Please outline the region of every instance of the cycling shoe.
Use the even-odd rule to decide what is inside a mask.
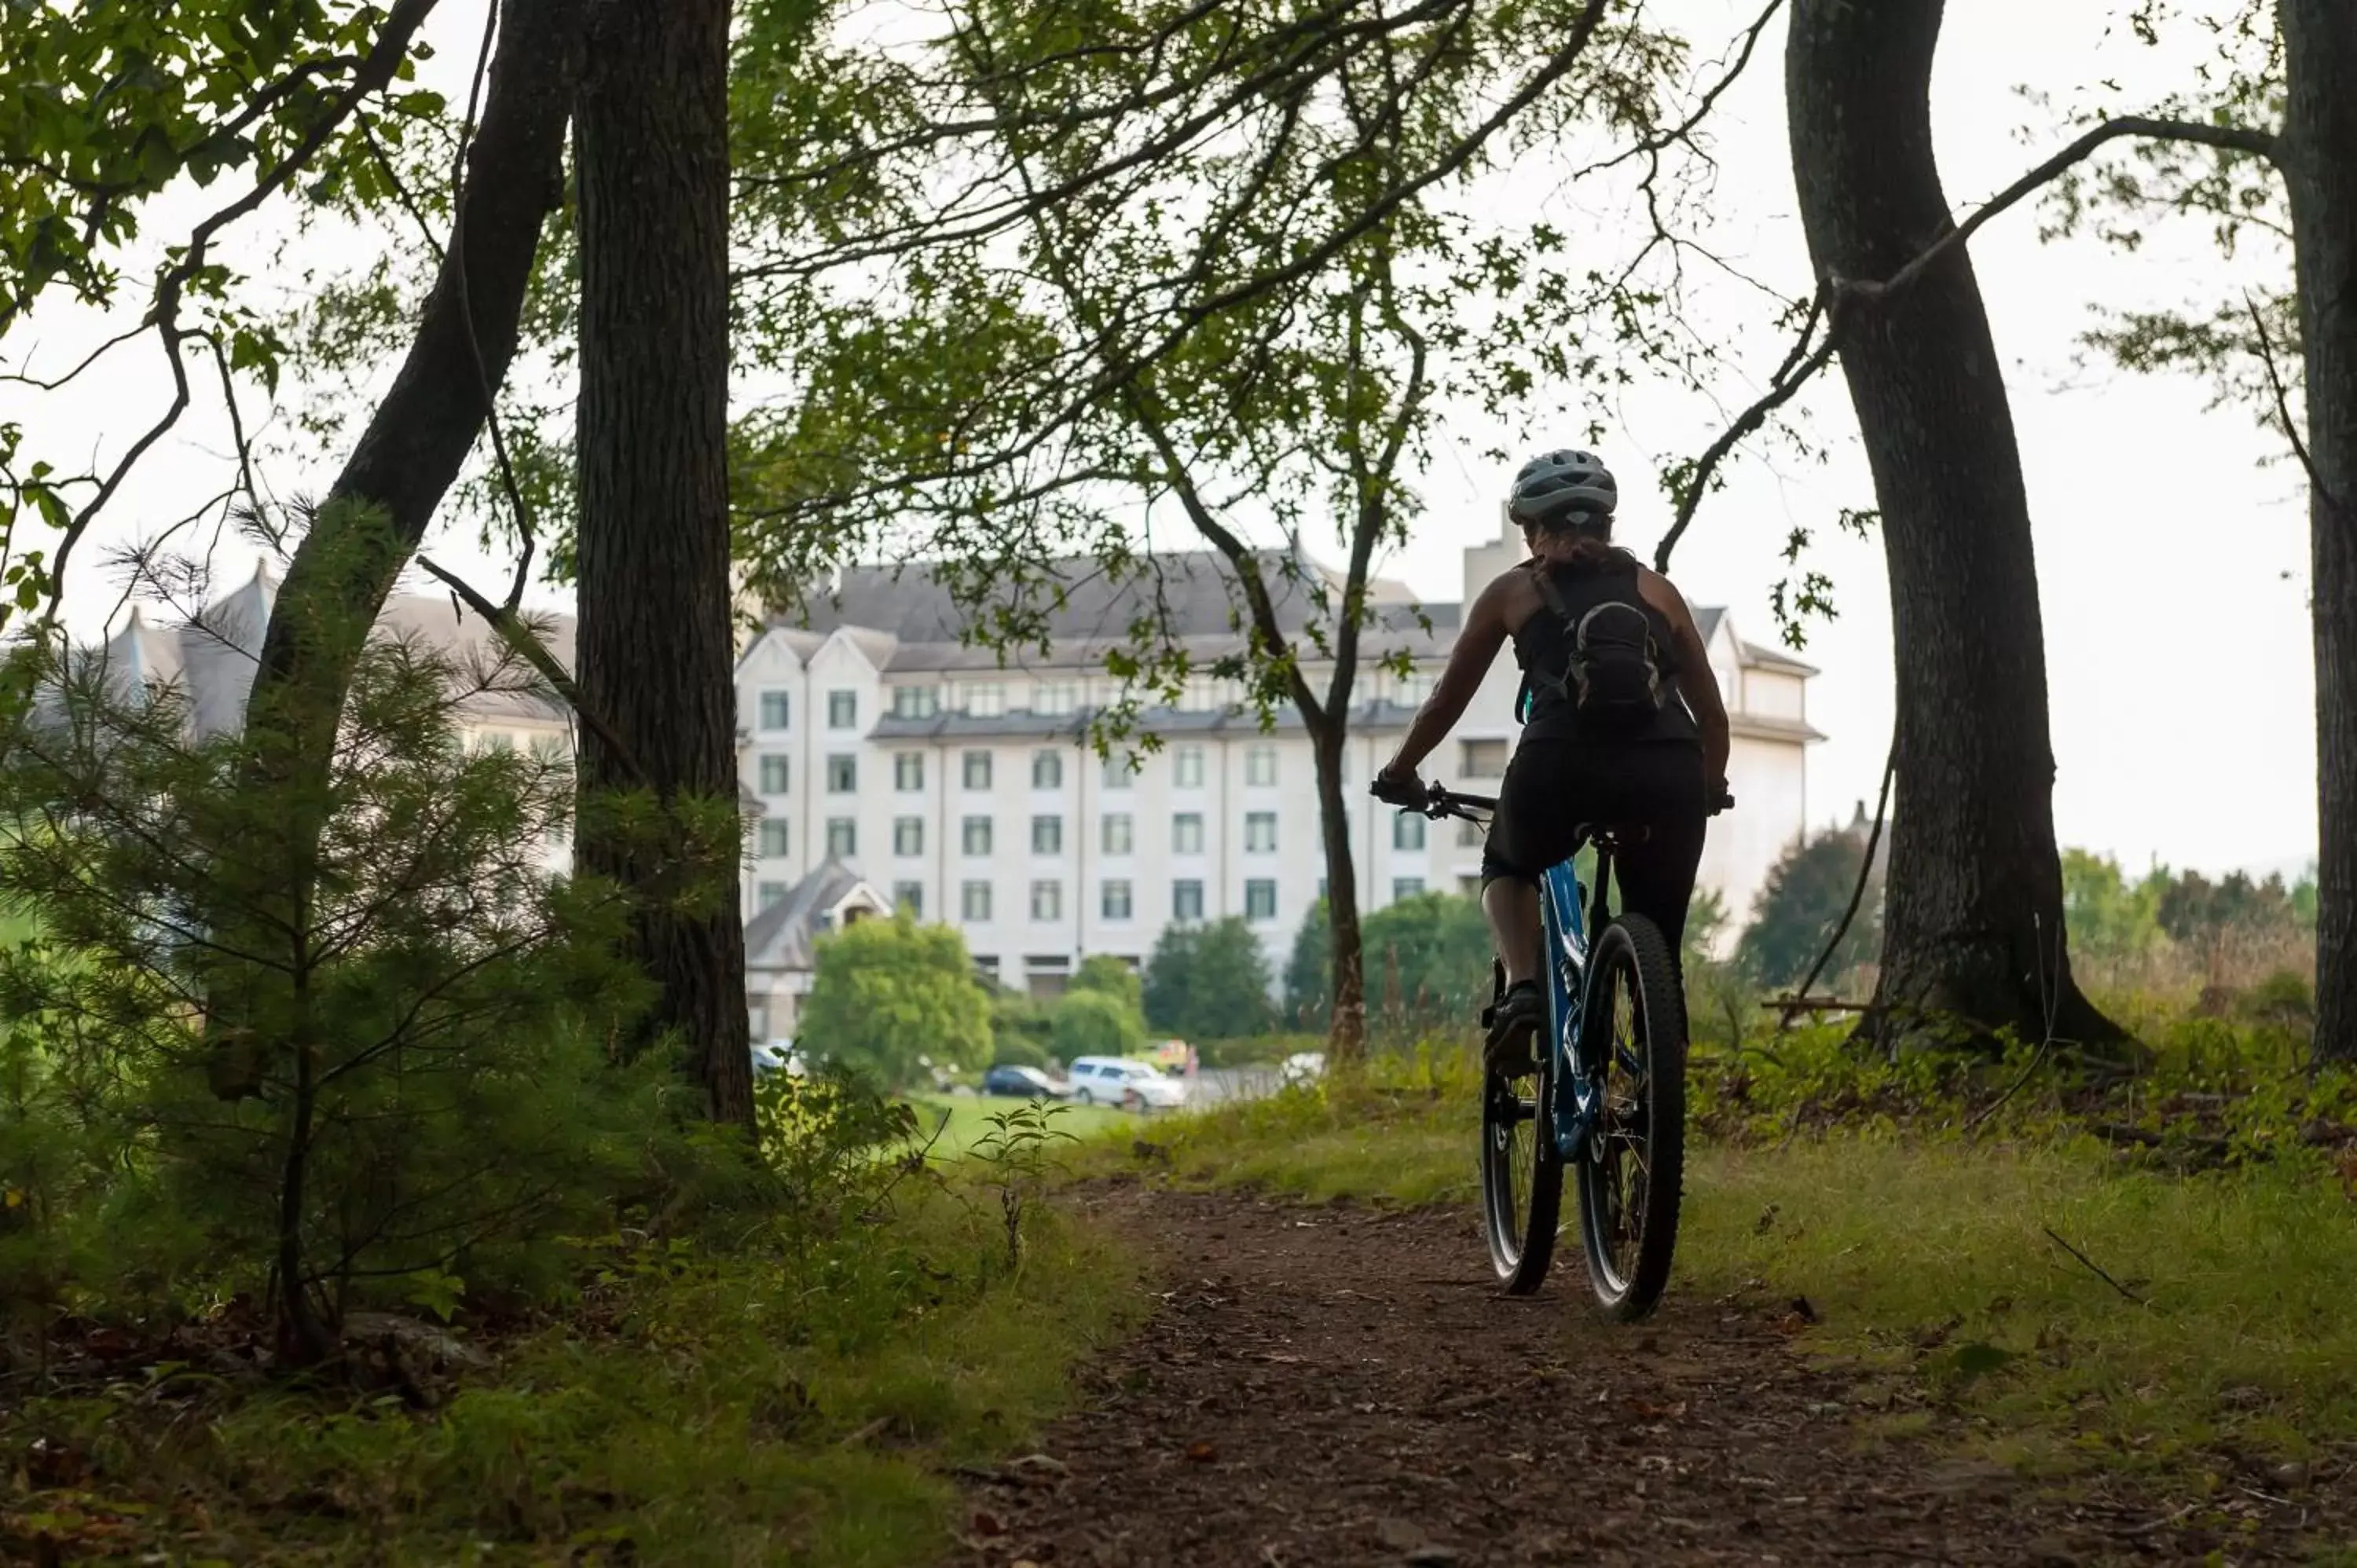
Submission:
[[[1509,987],[1483,1017],[1488,1026],[1484,1053],[1485,1065],[1490,1071],[1510,1079],[1534,1072],[1538,1067],[1532,1045],[1545,1016],[1545,1000],[1535,982],[1522,982]]]

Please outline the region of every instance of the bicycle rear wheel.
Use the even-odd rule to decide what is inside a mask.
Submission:
[[[1608,1316],[1625,1323],[1652,1312],[1668,1281],[1678,1228],[1683,1174],[1684,1095],[1687,1035],[1683,996],[1665,940],[1649,918],[1626,914],[1606,927],[1596,946],[1583,1041],[1584,1065],[1601,1089],[1599,1115],[1577,1163],[1580,1218],[1590,1282],[1598,1303]]]
[[[1534,1043],[1542,1065],[1535,1078],[1509,1079],[1484,1067],[1480,1160],[1485,1233],[1494,1268],[1510,1294],[1525,1294],[1537,1290],[1547,1273],[1559,1225],[1563,1167],[1544,1108],[1551,1104],[1559,1054],[1552,1044],[1558,1024],[1550,1017],[1546,1034]],[[1503,972],[1493,967],[1493,1004],[1502,992]]]

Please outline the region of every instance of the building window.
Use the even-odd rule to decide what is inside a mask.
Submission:
[[[1204,912],[1204,889],[1202,881],[1192,879],[1176,880],[1172,885],[1172,918],[1180,921],[1200,921]]]
[[[790,778],[790,757],[783,754],[763,754],[759,759],[759,782],[761,794],[777,795],[788,792]]]
[[[1459,819],[1456,835],[1456,842],[1458,847],[1478,847],[1482,843],[1486,832],[1481,823],[1469,819]]]
[[[827,853],[831,857],[845,858],[856,854],[856,825],[855,820],[848,818],[833,818],[828,820],[826,826]]]
[[[1126,790],[1132,788],[1139,764],[1135,757],[1125,754],[1118,754],[1106,757],[1103,769],[1103,787],[1108,790]]]
[[[1101,911],[1103,918],[1109,921],[1125,921],[1133,917],[1133,894],[1131,882],[1125,879],[1108,879],[1102,885]]]
[[[1245,918],[1254,924],[1273,921],[1276,916],[1277,894],[1275,879],[1249,879],[1244,886]]]
[[[893,832],[894,852],[896,855],[909,857],[920,855],[923,852],[923,837],[924,821],[921,817],[905,816],[895,819]]]
[[[965,922],[986,923],[992,918],[992,885],[986,881],[973,880],[963,883],[961,889],[961,917]]]
[[[903,881],[893,884],[893,901],[896,908],[905,910],[914,918],[921,920],[923,917],[923,891],[921,883],[913,881]]]
[[[788,728],[790,722],[790,692],[766,689],[759,694],[759,727],[765,731],[780,731]]]
[[[781,881],[762,881],[757,885],[756,901],[758,909],[766,910],[782,901],[790,891],[789,884]]]
[[[961,706],[967,715],[974,717],[1000,717],[1005,713],[1005,690],[1002,684],[992,682],[969,684],[961,688]]]
[[[1061,919],[1061,883],[1056,879],[1033,881],[1030,890],[1030,910],[1032,919],[1037,922],[1050,922]]]
[[[1217,705],[1217,683],[1210,677],[1189,677],[1183,684],[1178,706],[1182,712],[1210,712]]]
[[[974,960],[977,974],[986,986],[996,987],[998,983],[1000,972],[1000,959],[996,955],[976,955]]]
[[[970,790],[986,790],[992,786],[992,754],[987,751],[968,751],[963,754],[962,768],[963,788]]]
[[[1034,815],[1031,824],[1031,847],[1033,854],[1054,855],[1061,854],[1061,817],[1058,815]]]
[[[903,752],[895,755],[895,777],[896,789],[901,792],[912,792],[921,790],[924,786],[924,755],[920,753]]]
[[[1414,671],[1397,678],[1395,700],[1401,705],[1412,707],[1419,706],[1429,693],[1431,683],[1430,678]]]
[[[759,824],[759,854],[765,858],[781,857],[790,854],[789,824],[785,820],[765,820]]]
[[[903,685],[892,688],[891,713],[894,717],[903,719],[930,719],[938,714],[938,689],[929,685]]]
[[[1198,745],[1179,747],[1175,757],[1174,779],[1176,787],[1185,789],[1200,788],[1204,784],[1205,769],[1205,749]]]
[[[1394,850],[1414,852],[1425,850],[1426,842],[1426,819],[1419,813],[1400,811],[1394,819],[1393,843]]]
[[[1060,753],[1053,750],[1034,751],[1031,761],[1031,779],[1034,789],[1051,789],[1060,788],[1062,780],[1062,757]]]
[[[1254,746],[1245,751],[1245,785],[1252,787],[1272,787],[1277,783],[1277,751],[1273,746]]]
[[[1470,779],[1500,778],[1503,776],[1510,753],[1510,744],[1504,739],[1467,740],[1461,743],[1460,776]]]
[[[1125,813],[1110,813],[1102,819],[1101,843],[1102,852],[1107,855],[1126,855],[1133,853],[1133,818]]]
[[[1395,902],[1422,895],[1426,889],[1425,880],[1420,877],[1396,877],[1392,882],[1392,899]]]
[[[857,722],[857,693],[850,690],[834,690],[828,693],[828,728],[842,730],[855,728]]]
[[[826,787],[829,793],[856,793],[857,789],[856,775],[856,758],[854,755],[830,755],[826,759]]]
[[[1274,853],[1276,848],[1277,819],[1275,812],[1250,812],[1245,817],[1244,850],[1248,853]]]
[[[1172,848],[1176,854],[1200,854],[1203,853],[1203,819],[1200,813],[1176,813],[1172,820]]]
[[[988,856],[993,851],[993,820],[986,816],[967,816],[962,822],[962,846],[963,854],[969,856]]]
[[[1034,690],[1033,711],[1041,715],[1060,716],[1073,714],[1078,709],[1078,686],[1071,682],[1038,682]]]

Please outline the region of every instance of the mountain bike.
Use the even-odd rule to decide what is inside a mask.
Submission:
[[[1607,903],[1614,859],[1644,828],[1589,823],[1577,836],[1596,850],[1593,889],[1583,888],[1569,858],[1547,869],[1539,888],[1547,1016],[1534,1077],[1511,1078],[1484,1066],[1480,1144],[1483,1220],[1491,1262],[1509,1294],[1534,1293],[1548,1273],[1558,1230],[1564,1170],[1573,1168],[1588,1275],[1598,1305],[1615,1321],[1635,1321],[1653,1310],[1667,1282],[1678,1229],[1683,1172],[1687,1025],[1674,956],[1656,923],[1639,913],[1614,915]],[[1487,827],[1496,800],[1448,791],[1435,784],[1421,803],[1393,801],[1433,818],[1458,817]],[[1492,964],[1492,1004],[1504,990],[1503,967]]]

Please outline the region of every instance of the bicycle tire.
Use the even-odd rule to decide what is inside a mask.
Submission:
[[[1591,1289],[1604,1315],[1620,1323],[1640,1320],[1655,1308],[1671,1275],[1682,1195],[1687,1027],[1681,987],[1666,940],[1656,925],[1641,915],[1623,915],[1608,925],[1597,942],[1583,1044],[1590,1072],[1603,1075],[1602,1109],[1577,1163],[1580,1221]]]
[[[1563,1164],[1544,1109],[1551,1103],[1558,1057],[1549,1039],[1537,1041],[1541,1067],[1526,1095],[1517,1081],[1483,1068],[1480,1159],[1484,1230],[1493,1266],[1508,1294],[1528,1294],[1539,1289],[1548,1273],[1560,1220]],[[1503,991],[1502,971],[1493,967],[1493,1004]]]

